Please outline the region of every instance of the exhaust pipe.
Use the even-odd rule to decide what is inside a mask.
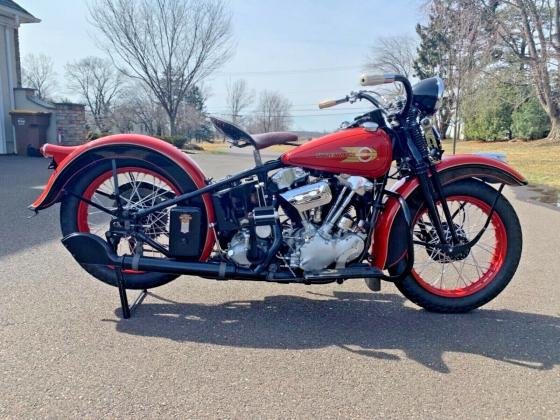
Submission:
[[[302,278],[296,277],[289,271],[281,271],[272,273],[248,269],[223,262],[196,262],[128,255],[118,256],[110,246],[101,237],[88,233],[73,233],[61,239],[63,244],[73,256],[76,261],[82,265],[103,266],[110,266],[122,269],[168,273],[184,275],[194,275],[206,278],[222,280],[226,279],[239,280],[256,280],[285,283],[323,284],[335,281],[339,282],[343,279],[372,278],[382,278],[383,274],[379,269],[366,265],[354,267],[349,267],[339,270],[334,269],[315,274],[308,275]]]
[[[62,239],[62,242],[77,262],[83,265],[92,265],[113,266],[123,269],[127,269],[199,276],[213,279],[266,280],[266,273],[259,274],[249,269],[237,267],[231,264],[223,263],[217,263],[195,262],[125,255],[120,258],[103,239],[96,235],[88,233],[72,233]]]

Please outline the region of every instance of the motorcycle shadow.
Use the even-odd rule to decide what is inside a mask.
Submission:
[[[213,305],[170,302],[150,292],[150,297],[160,299],[160,303],[143,303],[131,320],[118,319],[117,330],[124,333],[142,336],[162,337],[174,340],[239,347],[277,349],[308,349],[336,346],[361,355],[381,359],[398,361],[402,357],[386,351],[393,350],[402,352],[409,358],[435,371],[448,374],[449,370],[442,358],[445,352],[469,353],[532,369],[548,370],[560,363],[560,317],[503,310],[481,309],[465,315],[442,315],[404,306],[405,299],[395,294],[336,292],[328,300],[293,296],[270,296],[262,300],[234,301]]]

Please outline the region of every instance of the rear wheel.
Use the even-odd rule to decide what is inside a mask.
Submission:
[[[519,221],[514,210],[505,197],[500,196],[497,202],[489,226],[480,239],[471,249],[461,253],[449,254],[438,247],[440,240],[427,214],[427,209],[423,203],[418,203],[411,208],[411,213],[415,215],[413,221],[413,228],[415,261],[412,273],[396,285],[400,291],[413,302],[430,311],[449,313],[467,312],[487,303],[499,294],[507,285],[513,276],[520,260],[522,245],[522,235]],[[483,227],[490,213],[497,191],[480,181],[466,180],[444,187],[444,192],[453,220],[454,229],[462,243],[467,243],[475,237]],[[451,237],[451,230],[445,221],[441,203],[436,203],[446,236]]]
[[[127,209],[144,209],[188,191],[174,179],[148,162],[131,161],[118,163],[117,178],[123,207]],[[62,232],[65,236],[74,232],[92,233],[105,239],[105,234],[109,229],[112,216],[75,197],[68,195],[61,204],[60,220]],[[117,205],[113,194],[115,190],[110,160],[97,165],[70,187],[74,193],[106,208],[115,209]],[[145,234],[164,248],[169,247],[169,212],[171,207],[151,214],[142,221]],[[130,289],[144,289],[156,287],[167,283],[179,276],[172,274],[127,270],[123,271],[126,287]],[[84,267],[85,270],[98,279],[113,286],[117,286],[117,276],[114,268],[107,266]],[[116,246],[117,255],[134,254],[136,243],[132,237],[122,237]],[[143,255],[151,257],[165,257],[160,252],[146,244],[142,244]]]

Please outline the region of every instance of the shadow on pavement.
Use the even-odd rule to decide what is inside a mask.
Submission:
[[[52,171],[48,169],[49,161],[43,158],[36,158],[17,156],[0,156],[0,236],[2,240],[0,244],[0,257],[11,254],[48,241],[61,237],[59,225],[59,213],[58,204],[41,212],[36,216],[30,219],[28,218],[34,214],[26,208],[42,193],[42,188],[47,182]]]
[[[398,361],[402,357],[389,351],[398,350],[411,359],[435,371],[448,374],[449,370],[442,357],[445,352],[469,353],[532,369],[547,370],[560,363],[560,318],[549,316],[505,310],[478,310],[464,315],[442,315],[405,307],[403,297],[393,294],[335,292],[331,299],[316,299],[293,296],[271,296],[261,300],[233,301],[216,305],[191,304],[171,302],[151,293],[151,297],[160,299],[166,303],[143,303],[131,320],[116,320],[118,331],[128,334],[168,338],[172,340],[251,348],[284,349],[307,349],[338,346],[351,352],[375,358]]]

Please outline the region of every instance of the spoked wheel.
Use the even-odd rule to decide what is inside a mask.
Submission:
[[[121,162],[117,171],[117,180],[123,209],[144,209],[186,192],[183,181],[181,188],[178,183],[154,165],[144,162],[130,161],[125,165]],[[74,232],[92,233],[106,239],[105,233],[109,230],[113,216],[73,196],[66,196],[61,205],[61,227],[64,236]],[[106,162],[97,166],[71,187],[74,193],[108,209],[117,209],[111,162]],[[144,233],[164,249],[169,249],[169,216],[171,207],[147,216],[142,220]],[[128,270],[123,271],[126,287],[130,289],[144,289],[156,287],[175,279],[178,275]],[[114,267],[93,267],[83,266],[89,273],[100,280],[113,286],[117,286],[117,277]],[[133,237],[122,237],[114,247],[118,255],[132,254],[139,251]],[[142,247],[142,254],[149,257],[165,257],[159,250],[144,243]]]
[[[419,204],[413,210],[414,217],[413,222],[414,252],[415,262],[411,274],[397,285],[403,294],[417,304],[429,310],[439,312],[467,312],[488,302],[500,293],[510,281],[517,267],[521,255],[522,237],[520,225],[514,210],[504,197],[500,195],[488,227],[480,239],[472,248],[456,253],[449,253],[438,247],[440,240],[423,204]],[[477,236],[486,223],[496,196],[496,190],[479,181],[469,180],[451,184],[443,189],[453,220],[453,225],[460,243],[467,243]],[[443,229],[447,238],[451,238],[451,227],[443,221]],[[436,203],[441,220],[445,221],[441,203]]]
[[[123,209],[130,210],[142,210],[158,204],[179,194],[179,190],[168,180],[158,173],[148,169],[135,167],[126,167],[117,169],[117,181]],[[92,233],[104,238],[113,217],[84,201],[80,201],[78,209],[78,227],[80,232]],[[84,192],[83,197],[106,208],[114,210],[118,207],[114,195],[115,186],[111,170],[99,175],[88,187]],[[142,222],[146,235],[164,248],[168,248],[169,242],[169,214],[171,207],[148,215]],[[135,240],[130,237],[123,237],[116,247],[117,254],[132,253],[135,249]],[[143,243],[143,252],[146,256],[161,257],[164,255],[149,245]]]

